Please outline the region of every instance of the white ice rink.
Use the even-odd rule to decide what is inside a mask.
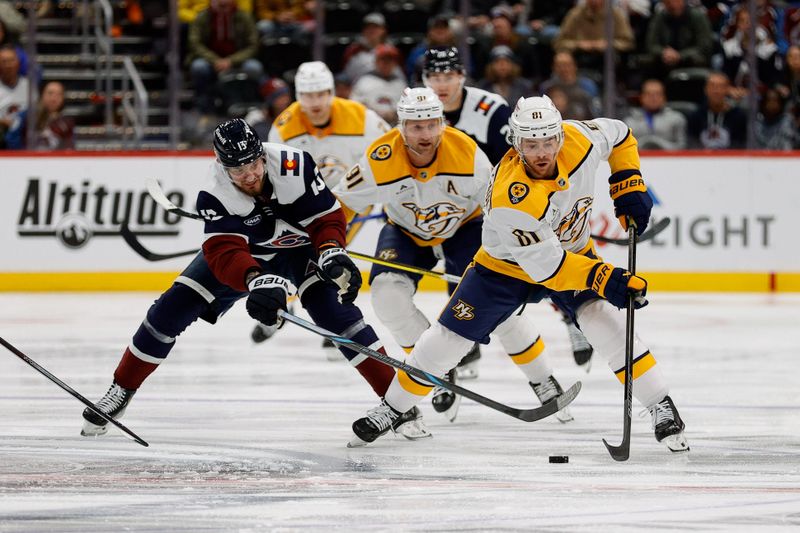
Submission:
[[[387,435],[368,448],[346,449],[351,423],[378,401],[349,364],[327,362],[318,338],[288,323],[274,339],[256,347],[248,338],[252,324],[240,304],[216,326],[195,323],[181,338],[165,364],[144,383],[122,421],[151,444],[144,449],[114,429],[101,439],[80,437],[82,405],[2,347],[0,357],[0,532],[204,531],[643,531],[799,531],[800,522],[800,296],[661,294],[653,295],[650,306],[637,313],[638,331],[653,351],[671,383],[671,393],[687,425],[691,453],[672,457],[653,437],[648,416],[640,419],[635,404],[631,458],[626,464],[613,462],[600,440],[621,441],[623,390],[599,356],[588,375],[573,364],[564,327],[547,305],[527,309],[541,329],[563,385],[581,379],[583,390],[571,407],[576,421],[564,426],[553,419],[527,424],[465,400],[456,423],[450,424],[425,401],[421,406],[435,438],[418,443]],[[156,294],[0,294],[0,335],[93,401],[105,393],[120,355]],[[461,383],[479,393],[518,407],[537,405],[523,377],[494,343],[484,349],[479,380]],[[401,353],[374,318],[366,295],[359,300],[395,358]],[[444,296],[428,293],[417,298],[432,317]],[[548,455],[569,455],[569,464],[548,464]]]

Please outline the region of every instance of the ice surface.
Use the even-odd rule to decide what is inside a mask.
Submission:
[[[348,530],[381,531],[637,531],[641,530],[796,531],[800,525],[800,300],[799,296],[655,294],[649,307],[637,313],[637,327],[671,381],[671,394],[685,419],[692,452],[674,456],[654,440],[648,418],[634,416],[631,458],[626,464],[612,461],[600,439],[619,444],[622,424],[622,388],[598,356],[588,376],[573,364],[564,327],[547,305],[527,309],[540,327],[562,385],[581,379],[585,387],[571,408],[576,420],[564,426],[552,418],[529,425],[465,400],[455,423],[450,424],[425,401],[421,406],[435,438],[415,443],[390,435],[361,450],[345,448],[352,422],[377,403],[370,389],[345,362],[327,362],[318,338],[289,324],[266,344],[253,345],[248,337],[252,325],[241,304],[215,326],[195,323],[179,340],[168,361],[145,382],[122,421],[152,445],[141,448],[114,428],[103,438],[80,438],[82,405],[2,347],[0,357],[0,531],[150,531],[155,532]],[[113,369],[155,294],[0,294],[0,335],[89,398],[96,401],[109,386]],[[494,343],[485,349],[478,380],[461,384],[515,407],[537,405],[524,379]],[[440,294],[419,294],[420,305],[434,318],[445,298]],[[359,301],[396,358],[401,353],[375,319],[366,296]],[[569,455],[569,464],[548,464],[548,455]]]

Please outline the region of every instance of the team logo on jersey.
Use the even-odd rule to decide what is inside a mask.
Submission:
[[[244,224],[248,226],[254,226],[261,222],[262,218],[263,217],[259,214],[251,218],[244,220]]]
[[[374,160],[381,161],[388,159],[392,154],[391,148],[389,144],[382,144],[372,151],[370,158]]]
[[[513,182],[509,188],[508,193],[510,202],[515,205],[522,201],[529,193],[529,186],[523,183],[519,182]]]
[[[591,197],[584,197],[577,200],[570,212],[564,217],[560,221],[556,232],[561,242],[568,243],[577,241],[584,232],[589,220],[593,201]]]
[[[333,176],[338,176],[339,178],[345,174],[348,169],[347,165],[339,158],[333,155],[322,155],[316,159],[317,165],[325,181],[330,182]],[[338,183],[339,179],[334,180]]]
[[[291,112],[287,111],[286,111],[280,115],[279,116],[276,122],[277,126],[279,127],[283,126],[287,123],[288,123],[291,118]]]
[[[455,305],[451,309],[455,312],[454,317],[459,320],[465,321],[471,320],[475,317],[474,310],[474,306],[470,305],[463,301],[464,300],[459,299]]]
[[[285,150],[281,150],[281,166],[280,175],[285,176],[290,173],[295,176],[300,176],[300,154],[296,152],[292,153],[290,159],[290,154]]]
[[[395,260],[398,256],[397,250],[393,248],[386,249],[382,249],[378,254],[378,258],[387,261]]]
[[[448,202],[440,202],[428,207],[422,207],[410,202],[401,204],[406,208],[413,212],[415,216],[415,226],[425,233],[435,236],[445,234],[457,225],[466,210],[458,207],[452,203]]]

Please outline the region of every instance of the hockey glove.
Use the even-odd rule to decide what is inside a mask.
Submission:
[[[645,230],[648,224],[653,203],[643,179],[638,170],[625,170],[614,173],[609,179],[610,195],[615,205],[615,214],[626,232],[628,228],[628,217],[632,218],[636,224],[637,234],[641,235]]]
[[[646,306],[648,302],[645,297],[647,290],[647,283],[645,279],[632,274],[626,270],[606,263],[599,263],[591,269],[587,282],[589,287],[616,307],[621,308],[627,307],[628,295],[634,295],[634,305],[636,309]]]
[[[346,304],[352,303],[355,299],[362,284],[362,280],[360,272],[343,248],[339,247],[337,243],[333,243],[328,247],[322,249],[319,258],[319,265],[324,274],[339,287],[338,293],[340,302]]]
[[[266,326],[282,325],[282,320],[278,316],[278,309],[287,310],[287,297],[295,292],[295,288],[291,282],[284,278],[273,274],[261,274],[250,280],[248,284],[249,295],[246,304],[247,311],[250,316]]]

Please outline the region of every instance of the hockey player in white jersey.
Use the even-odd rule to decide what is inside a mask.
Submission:
[[[444,260],[446,272],[461,276],[480,246],[482,214],[481,207],[491,171],[491,163],[470,136],[444,124],[442,103],[430,88],[406,88],[397,106],[399,126],[374,141],[359,162],[333,191],[350,215],[376,204],[382,204],[388,219],[380,233],[375,254],[381,258],[428,269],[434,266],[440,258]],[[378,317],[408,353],[430,324],[424,314],[414,305],[413,298],[421,276],[374,264],[370,277],[373,309]],[[496,331],[505,350],[515,362],[524,361],[542,350],[543,344],[527,319],[515,314],[499,326]],[[433,398],[433,407],[453,421],[461,398],[437,392]],[[454,369],[449,369],[448,380],[456,381]],[[413,387],[410,377],[403,372],[402,379]],[[570,418],[566,408],[559,416]],[[544,402],[552,398],[551,394],[540,398]]]
[[[435,91],[444,104],[445,118],[450,125],[466,133],[476,141],[481,149],[486,153],[493,165],[496,165],[511,146],[509,119],[511,111],[506,101],[502,96],[478,88],[465,86],[466,72],[457,47],[432,47],[425,52],[423,63],[423,83]],[[593,349],[573,321],[567,315],[562,315],[569,337],[576,363],[580,365],[587,365],[591,357]],[[462,379],[477,377],[477,361],[480,357],[480,351],[474,347],[459,364],[458,372]],[[436,394],[453,394],[443,389],[437,389]]]
[[[330,188],[336,185],[348,170],[361,156],[372,141],[390,129],[389,125],[374,112],[359,103],[334,96],[334,78],[328,67],[320,61],[301,63],[294,78],[296,100],[275,119],[268,138],[269,142],[285,144],[310,153],[316,162],[326,184]],[[254,342],[262,342],[272,336],[276,330],[257,323],[251,335]],[[360,228],[360,223],[356,223],[348,230],[348,242]],[[329,352],[329,358],[339,358],[336,352]],[[330,342],[323,345],[331,348]]]
[[[638,308],[646,304],[646,280],[600,260],[595,253],[588,222],[593,201],[595,175],[601,161],[607,160],[611,169],[610,194],[622,226],[627,229],[629,218],[635,222],[638,234],[645,231],[653,204],[640,172],[637,143],[630,129],[622,121],[600,118],[585,122],[561,120],[560,114],[548,97],[520,99],[511,118],[514,150],[509,150],[495,170],[485,201],[482,246],[436,323],[422,335],[406,362],[434,375],[443,375],[474,342],[484,339],[523,302],[536,302],[547,296],[573,317],[622,383],[625,378],[625,313],[621,311],[632,293]],[[633,396],[650,411],[656,439],[674,452],[689,451],[683,423],[669,394],[668,384],[648,347],[637,337],[634,343]],[[397,373],[382,403],[353,424],[354,443],[370,443],[387,431],[390,424],[429,393],[433,387]],[[539,354],[526,365],[519,366],[532,386],[551,371],[545,355]]]

